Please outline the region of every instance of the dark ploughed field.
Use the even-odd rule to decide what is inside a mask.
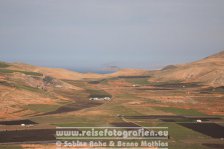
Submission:
[[[214,123],[177,123],[180,125],[193,130],[201,133],[214,138],[224,138],[224,127]]]
[[[1,135],[0,139],[0,143],[15,142],[20,142],[37,141],[52,141],[56,140],[55,135],[56,130],[54,129],[35,129],[31,130],[23,130],[5,131],[1,131],[0,134]]]
[[[18,120],[4,121],[0,121],[0,125],[15,125],[28,124],[37,124],[37,123],[32,121],[28,119],[23,119],[25,120]]]
[[[184,118],[184,116],[172,115],[167,116],[169,115],[144,115],[142,116],[123,116],[124,118],[131,119],[167,119],[165,118],[170,119]]]
[[[224,144],[212,144],[207,143],[203,144],[203,145],[213,149],[213,148],[216,149],[224,149]]]
[[[142,127],[138,125],[130,122],[120,122],[118,123],[109,123],[112,125],[116,127]]]
[[[63,106],[54,111],[45,113],[43,114],[39,114],[42,115],[57,114],[68,112],[76,111],[88,108],[99,106],[103,104],[102,102],[94,102],[88,101],[84,103],[82,102],[78,103],[74,103]]]

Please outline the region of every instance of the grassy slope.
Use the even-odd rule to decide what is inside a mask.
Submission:
[[[4,69],[0,69],[0,73],[13,73],[17,72],[18,73],[22,73],[27,75],[38,76],[43,76],[43,74],[37,72],[23,71],[16,70]]]
[[[5,68],[10,66],[10,65],[4,62],[0,62],[0,68]]]
[[[61,105],[54,105],[40,104],[30,104],[23,107],[26,109],[27,109],[38,112],[45,112],[43,113],[53,111],[58,109],[60,106]]]
[[[156,110],[160,110],[166,112],[172,113],[178,115],[188,115],[192,116],[190,115],[195,116],[201,116],[205,115],[205,114],[198,111],[194,109],[183,109],[172,107],[155,107]]]

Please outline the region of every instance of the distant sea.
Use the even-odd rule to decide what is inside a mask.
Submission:
[[[116,72],[117,71],[111,70],[105,70],[91,69],[68,69],[76,72],[85,73],[93,73],[104,74],[108,74]]]

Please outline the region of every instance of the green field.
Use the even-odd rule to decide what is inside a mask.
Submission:
[[[0,149],[24,149],[19,145],[0,145]]]
[[[28,91],[40,93],[44,93],[44,91],[38,88],[24,85],[18,84],[13,85],[18,89],[27,90]]]
[[[37,112],[45,112],[43,113],[47,112],[54,111],[60,107],[60,105],[54,105],[40,104],[30,104],[23,107],[26,109],[31,110]]]
[[[16,70],[4,69],[0,69],[0,73],[13,73],[17,72],[18,73],[22,73],[27,75],[38,76],[43,76],[43,74],[36,72],[22,71]]]
[[[130,78],[128,79],[124,79],[128,82],[134,84],[141,85],[145,85],[149,84],[148,79],[149,78]]]
[[[178,115],[182,115],[197,116],[202,116],[207,114],[205,114],[200,112],[194,109],[183,109],[172,107],[155,107],[156,110],[160,110],[166,112],[172,113]]]
[[[0,68],[5,68],[10,66],[10,65],[4,62],[0,62]]]
[[[93,98],[96,97],[113,97],[111,95],[103,90],[91,89],[87,89],[87,93],[90,95],[88,96]]]

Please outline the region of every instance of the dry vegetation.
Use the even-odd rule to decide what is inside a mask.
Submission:
[[[189,142],[196,144],[199,149],[206,148],[202,143],[211,143],[214,139],[200,140],[205,136],[194,130],[190,130],[183,125],[176,123],[166,123],[159,118],[155,119],[140,119],[152,115],[173,115],[196,116],[218,116],[220,119],[209,120],[209,122],[216,123],[223,123],[224,108],[224,83],[223,79],[224,65],[224,52],[218,54],[199,61],[184,65],[179,65],[166,68],[160,71],[131,70],[129,69],[121,70],[112,74],[83,74],[62,69],[45,68],[22,64],[16,64],[0,63],[0,120],[25,119],[30,119],[37,123],[34,129],[53,129],[57,126],[113,126],[113,124],[125,124],[124,119],[118,116],[134,116],[139,119],[128,119],[129,123],[141,126],[158,126],[165,125],[169,126],[172,130],[184,132],[196,136],[200,141],[196,142],[190,137],[185,137],[175,132],[171,132],[172,139],[178,144],[178,139],[183,137],[182,141]],[[19,148],[53,148],[54,145],[23,144],[16,147]],[[89,101],[89,97],[103,97],[105,96],[112,97],[112,101]],[[21,129],[20,126],[0,126],[0,130],[7,129],[13,130],[17,129]],[[178,119],[178,121],[187,121],[184,119]]]

